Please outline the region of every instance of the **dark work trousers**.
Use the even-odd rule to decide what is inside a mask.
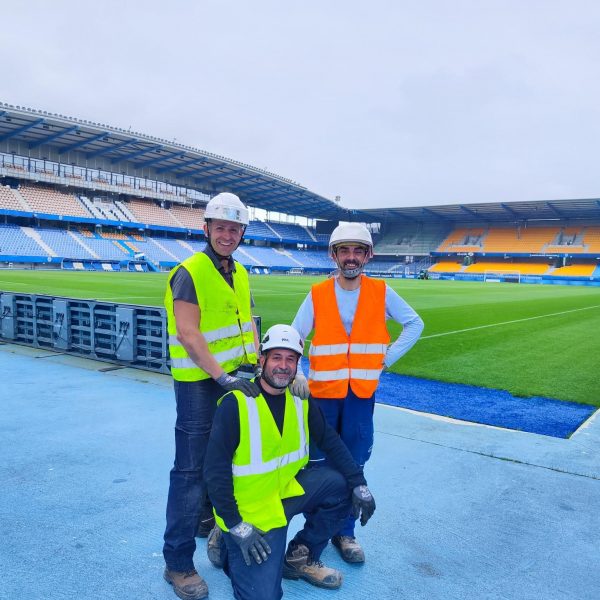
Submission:
[[[347,396],[342,399],[336,399],[312,398],[321,408],[326,420],[337,432],[348,448],[356,463],[363,467],[371,455],[374,437],[373,417],[375,397],[367,398],[359,398],[349,389]],[[320,467],[328,464],[326,457],[312,442],[310,448],[310,467]],[[336,534],[354,537],[355,519],[349,515],[344,525]]]
[[[212,510],[203,478],[203,467],[210,433],[217,401],[225,392],[212,378],[195,382],[184,382],[174,381],[177,415],[175,427],[175,458],[174,465],[170,473],[170,483],[166,513],[166,526],[163,553],[167,567],[171,570],[182,572],[194,569],[193,557],[196,546],[195,537],[200,520],[212,515]]]
[[[345,520],[351,505],[351,491],[342,475],[329,467],[319,469],[305,469],[299,472],[296,478],[306,492],[301,496],[286,499],[282,501],[288,523],[294,515],[304,513],[306,518],[305,526],[294,537],[293,543],[307,546],[313,558],[318,560],[330,537],[338,530]],[[225,571],[231,580],[234,596],[238,600],[279,600],[283,594],[281,583],[284,557],[286,549],[287,526],[269,530],[264,536],[271,549],[271,553],[266,561],[259,565],[252,559],[250,567],[246,565],[239,548],[229,533],[224,532],[221,543],[221,554]]]

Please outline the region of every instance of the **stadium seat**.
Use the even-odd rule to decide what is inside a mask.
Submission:
[[[2,255],[25,256],[40,256],[45,258],[49,253],[30,236],[26,235],[25,231],[20,226],[12,225],[0,225],[0,252]]]
[[[128,204],[128,209],[134,216],[139,223],[160,225],[177,228],[182,228],[182,224],[175,219],[170,211],[160,206],[154,201],[131,200]]]
[[[204,222],[204,215],[205,211],[204,208],[194,208],[190,206],[179,205],[173,204],[170,210],[172,217],[179,223],[181,227],[188,229],[194,229],[198,230],[203,228]]]
[[[23,212],[27,210],[19,201],[17,197],[9,186],[0,186],[0,209],[10,210]]]
[[[433,265],[428,269],[430,272],[441,273],[454,273],[462,271],[463,267],[461,263],[453,261],[440,261]]]
[[[89,218],[91,215],[74,195],[64,193],[55,188],[43,186],[38,186],[30,184],[22,184],[19,188],[19,192],[34,212],[44,213],[57,215],[83,217]]]
[[[593,273],[596,268],[596,264],[573,264],[573,265],[562,267],[557,268],[552,271],[552,276],[587,277],[592,277]]]

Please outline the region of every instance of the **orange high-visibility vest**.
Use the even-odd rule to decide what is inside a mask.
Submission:
[[[309,388],[312,396],[319,398],[344,398],[348,393],[348,385],[359,398],[369,398],[375,393],[383,366],[383,361],[390,339],[386,326],[385,309],[386,285],[384,281],[372,279],[362,274],[358,303],[350,335],[347,334],[338,311],[334,279],[329,279],[312,287],[311,291],[314,310],[315,332],[309,352],[310,369],[309,374]]]

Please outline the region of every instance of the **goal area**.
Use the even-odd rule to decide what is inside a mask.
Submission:
[[[521,275],[520,271],[508,270],[486,270],[484,273],[484,282],[499,283],[503,282],[514,283],[521,283]]]

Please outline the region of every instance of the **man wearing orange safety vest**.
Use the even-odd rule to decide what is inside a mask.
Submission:
[[[314,328],[314,335],[309,352],[310,368],[308,382],[300,369],[289,390],[295,395],[306,397],[309,388],[311,397],[317,401],[330,425],[336,430],[349,449],[355,461],[361,466],[370,458],[373,444],[373,414],[376,391],[382,369],[391,366],[413,346],[420,336],[424,326],[420,317],[396,292],[383,281],[370,278],[361,272],[373,254],[373,243],[370,233],[364,225],[356,223],[339,224],[330,237],[329,253],[339,269],[337,275],[313,286],[297,313],[292,325],[304,341]],[[363,563],[365,559],[364,551],[354,536],[355,519],[350,515],[345,524],[331,540],[346,562]],[[388,346],[390,339],[386,324],[389,318],[403,325],[402,333],[392,345]],[[318,449],[310,446],[310,466],[322,466],[327,460]]]

